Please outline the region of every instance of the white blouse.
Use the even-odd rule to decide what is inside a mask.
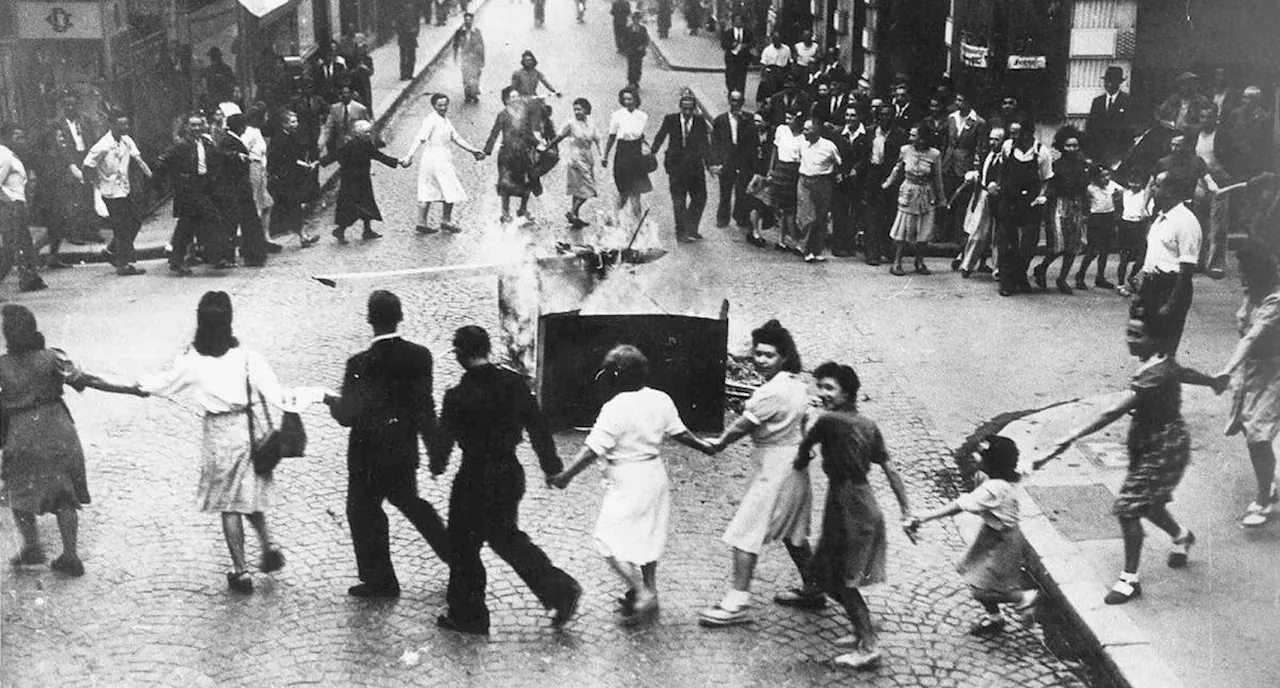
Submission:
[[[260,354],[238,347],[230,350],[220,357],[204,356],[189,347],[164,371],[143,378],[138,382],[141,388],[152,395],[171,397],[188,388],[193,388],[193,398],[209,415],[241,410],[247,405],[246,380],[247,374],[255,396],[261,394],[266,401],[277,408],[286,407],[285,391],[264,357]]]
[[[661,391],[645,387],[638,390],[620,393],[604,404],[592,429],[585,441],[586,446],[598,455],[612,463],[630,463],[657,458],[665,437],[682,434],[686,429],[671,398]]]
[[[245,132],[241,139],[249,151],[250,163],[265,164],[267,149],[267,143],[260,129],[252,126],[246,126]]]
[[[794,134],[789,126],[785,124],[780,124],[775,131],[774,142],[778,162],[799,162],[802,147],[805,142],[803,134]]]
[[[648,114],[640,110],[630,111],[622,107],[611,114],[609,122],[609,135],[615,136],[620,140],[634,141],[643,138],[648,119]]]

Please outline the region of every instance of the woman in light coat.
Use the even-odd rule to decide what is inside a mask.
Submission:
[[[442,204],[442,216],[440,228],[451,233],[458,233],[462,229],[452,222],[453,206],[468,199],[453,163],[449,144],[454,144],[472,154],[476,161],[484,160],[485,154],[467,142],[460,136],[447,116],[450,99],[446,94],[436,93],[431,98],[432,112],[425,118],[411,147],[401,159],[401,164],[407,168],[416,154],[425,145],[420,161],[417,192],[419,213],[416,230],[424,235],[439,231],[430,227],[428,223],[431,204],[436,201]]]

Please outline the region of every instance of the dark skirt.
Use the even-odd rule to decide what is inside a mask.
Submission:
[[[1190,437],[1184,422],[1180,419],[1154,427],[1147,427],[1132,422],[1128,435],[1129,467],[1112,510],[1114,515],[1133,518],[1146,517],[1150,508],[1162,506],[1172,501],[1174,491],[1180,482],[1190,462]]]
[[[1027,544],[1019,528],[1015,527],[1001,531],[984,523],[973,542],[957,564],[956,569],[968,585],[978,589],[1004,593],[1015,592],[1022,589],[1021,571]]]
[[[363,220],[373,220],[382,221],[382,217],[375,197],[371,178],[367,174],[361,177],[350,179],[342,179],[336,201],[335,222],[338,227],[346,227]]]
[[[799,173],[799,162],[775,162],[771,169],[764,189],[760,199],[773,209],[781,211],[795,209],[797,205],[797,200]]]
[[[497,192],[503,196],[523,196],[534,191],[533,161],[527,149],[504,145],[499,151],[497,158],[499,175],[497,185]]]
[[[36,513],[52,513],[67,507],[74,508],[90,503],[83,450],[71,416],[63,402],[59,400],[20,410],[6,410],[8,426],[0,472],[4,484],[3,505],[14,510]]]
[[[648,174],[644,170],[642,164],[642,140],[618,140],[613,172],[615,184],[620,194],[634,194],[647,193],[653,190]]]
[[[828,594],[837,595],[847,587],[860,587],[886,581],[887,541],[884,519],[869,484],[856,484],[845,479],[829,487],[823,514],[821,537],[812,561],[813,580]]]

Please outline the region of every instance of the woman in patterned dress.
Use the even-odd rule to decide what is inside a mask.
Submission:
[[[429,214],[431,203],[438,202],[442,204],[442,218],[440,228],[451,233],[457,233],[462,230],[451,221],[454,204],[466,201],[467,197],[452,161],[450,143],[472,154],[476,161],[484,160],[485,154],[467,142],[460,136],[447,116],[450,101],[448,95],[437,93],[431,97],[432,112],[425,118],[409,151],[402,157],[400,164],[407,167],[418,150],[425,146],[420,162],[418,181],[418,217],[416,231],[423,234],[433,233],[437,231],[429,226]]]
[[[826,410],[809,428],[794,460],[795,471],[807,471],[813,447],[822,446],[822,467],[830,481],[822,521],[821,538],[812,561],[812,575],[815,583],[843,606],[850,619],[854,633],[836,640],[837,647],[853,648],[851,652],[835,658],[835,664],[852,668],[868,667],[879,660],[878,641],[868,608],[858,588],[886,582],[887,537],[884,520],[868,478],[872,464],[881,465],[898,502],[904,522],[910,522],[912,516],[904,483],[889,455],[877,425],[858,412],[857,403],[860,381],[852,367],[826,362],[813,371],[819,398]]]
[[[3,415],[3,461],[0,476],[3,480],[0,500],[11,509],[24,546],[11,561],[13,566],[38,565],[47,561],[36,530],[36,515],[55,513],[63,545],[63,553],[50,564],[51,569],[77,578],[85,573],[77,549],[79,506],[90,503],[83,451],[73,420],[63,400],[64,385],[81,392],[87,387],[110,393],[146,396],[137,385],[124,385],[81,370],[62,350],[47,347],[32,312],[24,306],[9,304],[2,307],[3,329],[7,352],[0,356],[0,411]]]
[[[888,191],[902,178],[898,199],[898,211],[889,235],[895,242],[895,261],[890,273],[899,276],[906,275],[901,263],[908,243],[912,246],[915,254],[915,273],[930,274],[919,247],[930,240],[935,226],[936,207],[945,203],[943,192],[940,151],[931,145],[927,131],[921,123],[911,127],[908,133],[908,144],[902,147],[899,160],[881,188]]]
[[[1122,417],[1132,415],[1127,441],[1129,460],[1127,472],[1112,510],[1119,520],[1124,543],[1125,563],[1118,580],[1104,598],[1105,604],[1122,604],[1142,594],[1138,573],[1144,535],[1141,521],[1144,517],[1172,537],[1172,549],[1168,558],[1169,568],[1181,568],[1187,565],[1189,548],[1196,542],[1194,534],[1177,523],[1167,507],[1190,461],[1191,442],[1181,411],[1181,385],[1188,384],[1212,387],[1219,394],[1225,389],[1226,381],[1180,366],[1173,358],[1162,353],[1170,328],[1167,319],[1136,306],[1131,309],[1127,335],[1129,352],[1141,361],[1127,394],[1117,403],[1059,441],[1047,456],[1033,464],[1036,468],[1065,451],[1074,441],[1099,431]]]
[[[192,389],[195,400],[204,411],[201,467],[197,498],[201,511],[221,514],[223,532],[234,568],[225,575],[231,591],[249,594],[254,585],[245,567],[243,518],[247,518],[259,537],[262,550],[260,570],[267,574],[285,566],[282,551],[270,538],[265,516],[271,501],[273,476],[256,474],[250,454],[251,446],[247,414],[252,412],[250,392],[279,410],[285,403],[285,392],[263,355],[241,348],[232,331],[232,304],[226,292],[214,291],[204,293],[197,310],[197,325],[193,343],[165,371],[143,378],[139,387],[150,395],[171,397],[186,389]]]
[[[1046,182],[1051,210],[1046,234],[1047,253],[1032,272],[1039,289],[1047,290],[1047,271],[1053,261],[1061,257],[1061,268],[1056,284],[1058,291],[1064,294],[1073,293],[1067,280],[1076,256],[1082,247],[1089,210],[1089,176],[1086,162],[1081,152],[1080,134],[1073,126],[1060,128],[1055,137],[1054,146],[1062,155],[1053,164],[1053,176]]]
[[[733,551],[731,588],[719,603],[700,612],[700,624],[711,626],[734,625],[749,622],[750,585],[762,546],[780,540],[784,542],[801,576],[804,587],[780,593],[773,600],[779,604],[816,609],[825,605],[823,591],[808,578],[812,553],[808,540],[812,498],[808,473],[791,469],[803,436],[802,427],[810,405],[807,384],[800,379],[801,361],[792,336],[777,320],[771,320],[752,332],[753,356],[756,369],[767,381],[748,398],[742,415],[711,444],[716,452],[750,434],[754,444],[752,457],[755,468],[751,483],[722,539]]]
[[[1230,417],[1226,431],[1227,435],[1244,434],[1257,483],[1256,498],[1246,509],[1241,525],[1255,528],[1266,523],[1278,499],[1274,479],[1276,460],[1272,444],[1280,430],[1280,277],[1274,255],[1258,242],[1249,242],[1237,251],[1246,295],[1238,314],[1240,340],[1233,354],[1219,375],[1232,377],[1235,389]]]
[[[590,224],[580,218],[580,210],[587,200],[598,196],[594,172],[596,156],[601,152],[600,134],[590,117],[592,110],[591,102],[584,98],[578,98],[573,101],[574,116],[566,122],[559,135],[547,144],[547,148],[553,148],[565,139],[569,139],[570,145],[566,168],[566,178],[567,192],[571,199],[572,207],[566,214],[566,219],[572,229],[582,229]]]

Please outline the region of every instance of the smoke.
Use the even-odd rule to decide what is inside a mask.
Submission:
[[[610,271],[585,299],[581,307],[581,315],[625,315],[666,314],[719,319],[723,301],[712,286],[715,267],[700,263],[694,266],[672,259],[660,259],[650,263],[622,265]]]

